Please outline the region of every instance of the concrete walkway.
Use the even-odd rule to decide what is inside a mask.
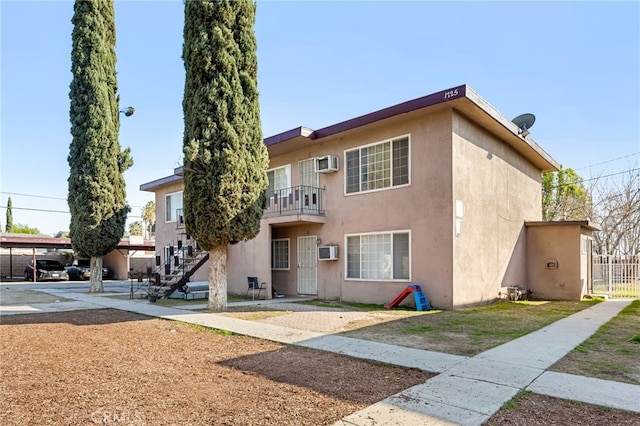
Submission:
[[[74,300],[81,306],[118,309],[171,320],[177,320],[287,344],[293,344],[401,366],[415,368],[439,374],[423,384],[412,387],[340,420],[334,426],[395,425],[481,425],[521,390],[527,390],[540,394],[627,410],[640,413],[640,386],[553,372],[545,370],[583,341],[631,302],[623,300],[614,300],[601,303],[565,318],[537,331],[482,353],[472,358],[396,346],[344,337],[316,331],[304,330],[204,313],[193,312],[179,307],[163,307],[140,300],[119,300],[60,289],[43,289],[50,294]],[[246,304],[285,303],[292,302],[275,299],[271,301],[244,302]]]
[[[509,342],[458,363],[424,384],[415,386],[349,416],[335,425],[404,425],[408,424],[435,425],[445,424],[480,425],[488,419],[521,390],[528,390],[536,393],[636,412],[640,413],[640,386],[560,373],[544,371],[583,341],[630,303],[630,301],[615,300],[601,303],[558,321],[535,332]]]

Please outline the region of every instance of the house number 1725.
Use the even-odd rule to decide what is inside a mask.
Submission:
[[[454,97],[458,95],[458,89],[453,89],[455,90],[451,90],[444,93],[444,99],[449,99]]]

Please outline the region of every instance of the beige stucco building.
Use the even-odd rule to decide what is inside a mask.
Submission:
[[[558,164],[528,136],[465,84],[317,130],[301,127],[264,139],[270,156],[268,202],[257,238],[228,247],[228,292],[245,295],[248,276],[256,276],[285,295],[313,295],[319,298],[370,303],[388,303],[410,283],[420,284],[433,306],[444,308],[460,307],[494,300],[505,286],[526,286],[531,277],[527,275],[528,250],[525,223],[541,220],[541,172],[557,170]],[[140,189],[156,193],[157,222],[156,247],[184,245],[186,237],[180,223],[182,204],[182,171],[179,167],[172,175],[142,185]],[[207,268],[201,268],[190,280],[207,280]]]

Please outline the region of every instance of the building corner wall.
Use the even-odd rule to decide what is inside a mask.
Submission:
[[[539,220],[541,213],[541,172],[530,162],[503,141],[460,114],[454,112],[453,119],[453,230],[453,261],[454,267],[453,288],[454,306],[459,307],[487,303],[498,298],[502,288],[512,286],[524,286],[526,282],[526,234],[524,223],[529,220]]]
[[[272,283],[270,259],[271,249],[271,229],[269,225],[265,220],[261,220],[260,230],[257,236],[253,239],[228,246],[227,257],[227,293],[244,296],[247,292],[248,286],[248,277],[257,277],[260,283],[266,283],[267,290],[260,293],[260,298],[271,298],[271,291]]]
[[[571,300],[578,301],[582,299],[586,286],[581,275],[581,234],[579,225],[555,225],[552,221],[549,226],[527,226],[527,288],[532,291],[531,297],[540,300]]]

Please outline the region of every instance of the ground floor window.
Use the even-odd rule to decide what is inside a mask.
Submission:
[[[410,231],[394,231],[393,232],[360,234],[356,235],[350,235],[346,236],[347,254],[347,264],[346,277],[352,279],[381,280],[410,280]]]
[[[290,256],[289,251],[289,239],[273,239],[272,242],[272,251],[271,249],[272,257],[272,269],[281,270],[289,270],[289,260]]]

